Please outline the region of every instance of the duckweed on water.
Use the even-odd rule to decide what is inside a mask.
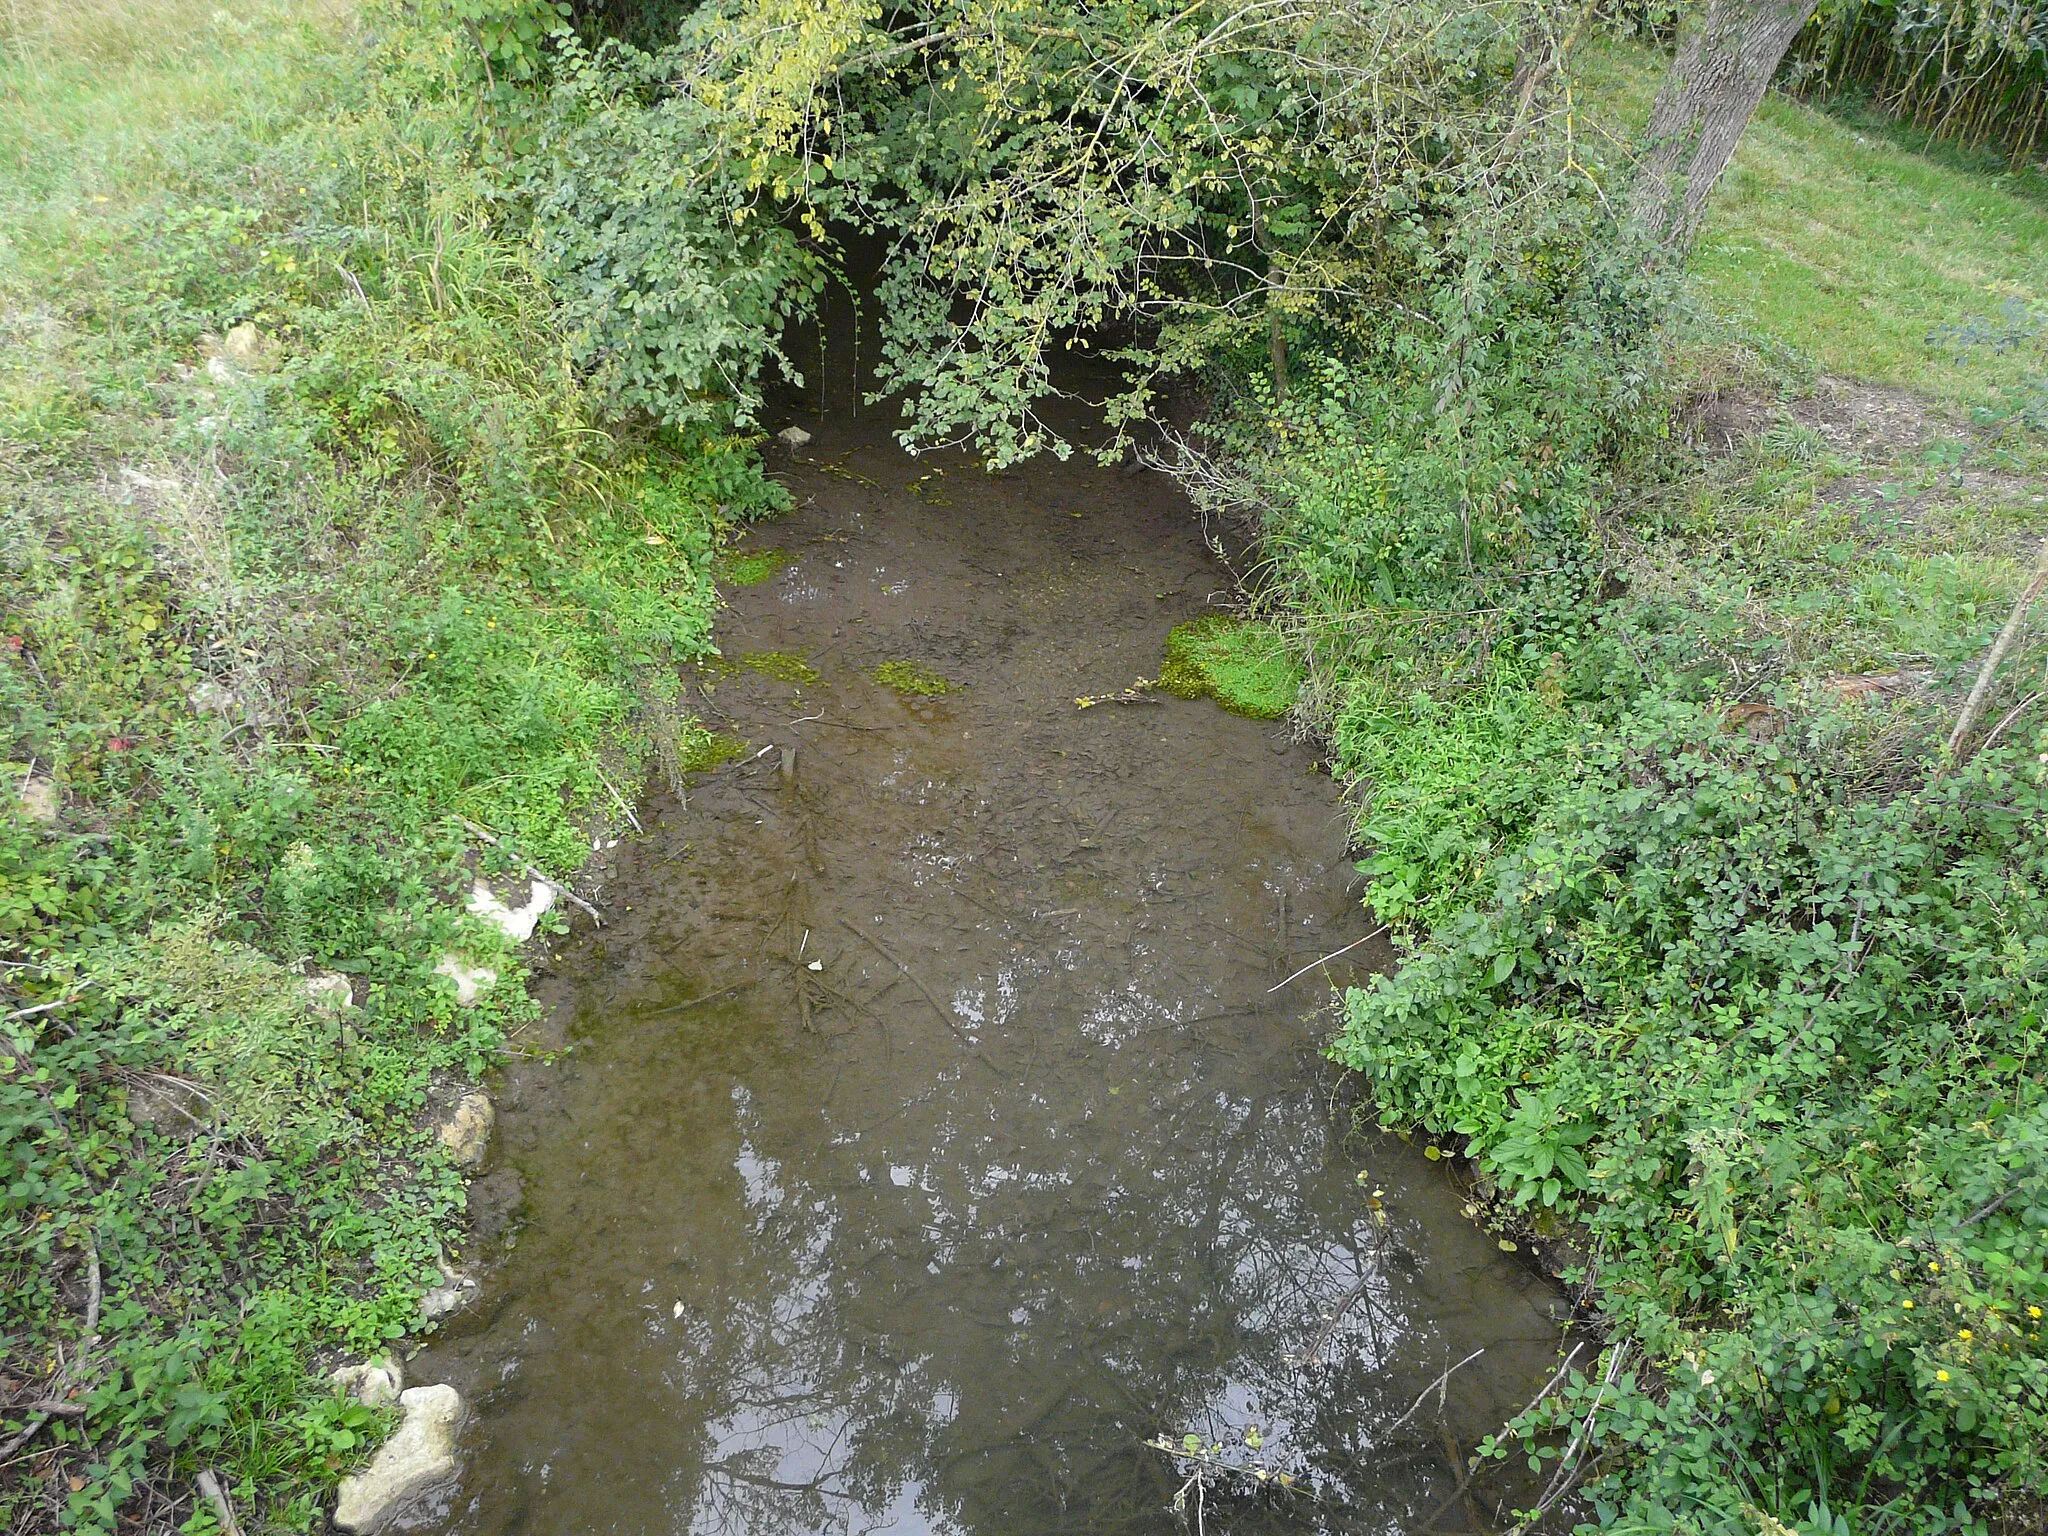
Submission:
[[[821,675],[800,654],[764,651],[745,654],[737,658],[739,665],[779,681],[799,686],[808,686],[816,683]]]
[[[1181,698],[1213,697],[1226,711],[1254,719],[1278,719],[1293,705],[1300,683],[1299,668],[1278,633],[1264,623],[1222,615],[1213,615],[1175,625],[1168,636],[1157,686]]]
[[[881,663],[872,674],[876,682],[902,695],[918,697],[937,697],[953,691],[956,685],[940,673],[919,663],[898,660]]]
[[[789,565],[794,557],[778,547],[764,550],[741,552],[728,550],[717,562],[716,579],[732,587],[751,587],[768,581]]]

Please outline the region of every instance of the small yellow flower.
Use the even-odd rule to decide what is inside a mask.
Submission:
[[[1911,1310],[1915,1306],[1914,1302],[1909,1299],[1903,1302],[1903,1307],[1907,1310]]]
[[[2043,1317],[2043,1313],[2042,1308],[2037,1305],[2028,1305],[2027,1312],[2029,1317],[2037,1320]]]
[[[1941,1267],[1938,1261],[1930,1261],[1929,1266],[1930,1272],[1939,1272]]]
[[[1973,1334],[1969,1328],[1963,1328],[1958,1331],[1958,1338],[1964,1341],[1972,1340]]]
[[[1936,1373],[1936,1381],[1945,1383],[1950,1380],[1950,1374],[1945,1370],[1938,1370]]]

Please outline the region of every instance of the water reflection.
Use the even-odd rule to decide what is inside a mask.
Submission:
[[[578,1050],[509,1085],[505,1152],[526,1176],[526,1219],[474,1315],[418,1365],[477,1397],[471,1470],[453,1525],[464,1532],[964,1533],[1168,1532],[1180,1475],[1150,1437],[1261,1435],[1263,1458],[1299,1484],[1205,1503],[1208,1531],[1375,1532],[1476,1529],[1493,1505],[1461,1490],[1457,1462],[1533,1390],[1555,1345],[1547,1292],[1463,1221],[1436,1171],[1395,1144],[1343,1144],[1306,1015],[1328,984],[1273,985],[1361,932],[1331,789],[1267,728],[1193,704],[1076,715],[1077,683],[1138,675],[1164,632],[1156,595],[1210,580],[1205,554],[1171,507],[1143,507],[1088,533],[1021,503],[978,523],[867,512],[824,493],[887,499],[834,480],[777,540],[804,551],[778,586],[739,599],[730,649],[808,650],[826,678],[802,696],[751,673],[721,683],[715,703],[752,742],[798,742],[794,783],[769,759],[710,780],[619,876],[604,942],[580,953],[564,985]],[[874,660],[914,641],[969,689],[940,704],[904,703],[865,681]],[[896,619],[873,567],[920,572],[920,607]],[[1447,1364],[1484,1347],[1422,1414],[1402,1415]]]

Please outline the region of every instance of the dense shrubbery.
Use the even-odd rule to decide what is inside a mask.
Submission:
[[[1933,785],[1857,794],[1867,723],[1824,718],[1777,742],[1730,732],[1723,708],[1653,693],[1621,720],[1560,744],[1531,825],[1497,827],[1503,845],[1462,910],[1444,919],[1397,974],[1351,996],[1339,1057],[1371,1075],[1382,1116],[1458,1136],[1513,1201],[1570,1212],[1588,1232],[1608,1315],[1668,1380],[1624,1370],[1582,1449],[1597,1455],[1626,1442],[1646,1471],[1598,1491],[1636,1528],[1745,1529],[1745,1504],[1831,1529],[1808,1505],[1857,1517],[1860,1529],[1917,1529],[2011,1477],[2019,1487],[2038,1479],[2048,1415],[2048,1362],[2038,1322],[2048,1299],[2048,1098],[2039,1081],[2048,972],[2048,774],[2031,752],[2000,747]],[[1591,1401],[1579,1393],[1524,1425],[1572,1429]]]
[[[1611,1328],[1603,1355],[1514,1428],[1528,1454],[1562,1460],[1554,1491],[1588,1477],[1600,1524],[1635,1530],[1754,1532],[1761,1512],[1804,1533],[1972,1529],[1993,1500],[2039,1486],[2048,1427],[2048,1357],[2040,1342],[2048,1172],[2041,1007],[2048,984],[2048,771],[2030,750],[2001,744],[1943,772],[1941,689],[1983,651],[2014,577],[1993,529],[1900,523],[1884,531],[1819,489],[1850,470],[1797,429],[1775,431],[1733,468],[1641,497],[1629,518],[1595,517],[1599,474],[1644,442],[1657,414],[1600,407],[1631,392],[1490,372],[1505,430],[1493,451],[1399,410],[1401,378],[1382,367],[1369,387],[1332,368],[1324,401],[1242,409],[1209,493],[1263,507],[1276,595],[1319,681],[1307,705],[1332,736],[1338,772],[1361,782],[1369,905],[1411,934],[1402,969],[1349,996],[1336,1058],[1370,1075],[1382,1119],[1452,1138],[1540,1229],[1576,1235]],[[1822,680],[1906,663],[1931,695],[1848,704]],[[1445,511],[1471,482],[1511,489],[1465,521]],[[1534,355],[1570,368],[1571,348],[1551,342]]]

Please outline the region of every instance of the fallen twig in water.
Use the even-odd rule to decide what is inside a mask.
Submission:
[[[1631,1343],[1625,1338],[1615,1346],[1592,1405],[1566,1450],[1559,1458],[1557,1470],[1529,1518],[1515,1526],[1509,1536],[1519,1536],[1528,1531],[1575,1486],[1606,1391],[1613,1385],[1630,1351]]]
[[[641,1016],[648,1018],[657,1018],[682,1012],[700,1005],[724,998],[748,989],[757,984],[749,981],[736,984],[715,992],[653,1010]]]
[[[1280,990],[1309,971],[1338,957],[1387,931],[1388,924],[1382,924],[1377,928],[1337,950],[1301,968],[1278,984],[1268,989],[1268,994]]]
[[[1140,678],[1120,693],[1100,696],[1082,696],[1075,699],[1076,708],[1085,709],[1101,704],[1156,704],[1160,702],[1157,698],[1150,696],[1150,690],[1158,686],[1155,679]]]
[[[915,973],[878,941],[863,932],[849,919],[840,917],[841,924],[858,939],[872,948],[883,958],[893,965],[911,982],[958,1041],[993,1071],[995,1067],[978,1045],[969,1038],[949,1012]]]
[[[1441,1412],[1449,1377],[1458,1369],[1483,1355],[1486,1351],[1483,1347],[1474,1351],[1462,1360],[1448,1368],[1426,1387],[1407,1411],[1386,1428],[1391,1430],[1399,1427],[1415,1414],[1433,1390],[1439,1392],[1439,1408]]]

